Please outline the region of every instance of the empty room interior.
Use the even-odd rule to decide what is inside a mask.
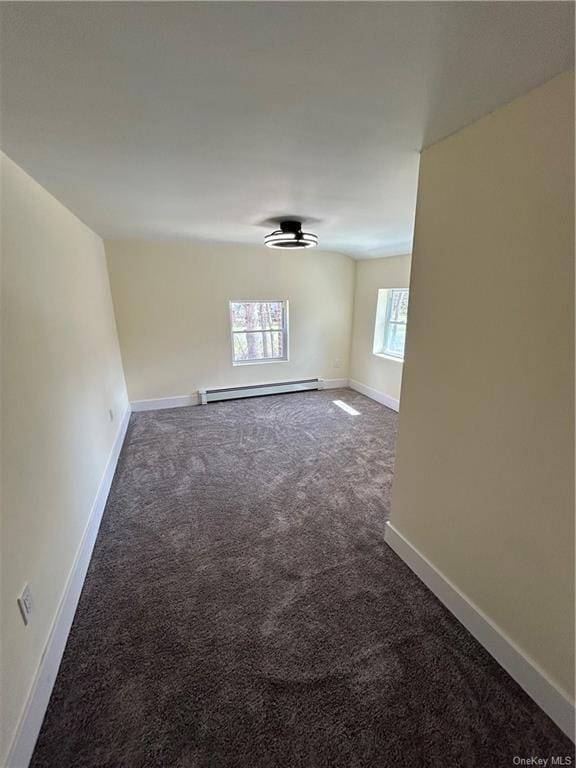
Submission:
[[[15,768],[483,768],[574,765],[574,397],[574,4],[570,2],[4,2],[0,2],[1,440],[0,767]]]

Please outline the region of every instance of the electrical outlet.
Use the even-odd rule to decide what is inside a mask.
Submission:
[[[341,362],[339,358],[336,358],[334,362],[334,367],[335,369],[339,369],[341,365]]]
[[[18,605],[25,625],[28,625],[30,616],[32,612],[33,606],[32,596],[30,588],[28,584],[26,584],[17,600]]]
[[[111,409],[109,409],[109,416],[111,423],[114,419],[114,411]]]

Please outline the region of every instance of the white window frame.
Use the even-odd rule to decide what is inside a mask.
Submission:
[[[233,366],[240,366],[289,362],[289,301],[286,299],[235,299],[229,301],[229,306],[228,319],[230,330],[231,356]],[[280,358],[269,358],[249,360],[236,360],[234,354],[234,336],[239,333],[263,333],[259,330],[251,331],[233,331],[232,304],[246,304],[248,303],[282,303],[282,335],[284,356]]]
[[[407,325],[407,323],[390,320],[390,316],[392,305],[390,298],[390,294],[395,291],[400,291],[408,293],[409,289],[405,287],[391,287],[389,288],[383,288],[378,290],[373,344],[373,354],[378,357],[400,362],[404,362],[405,352],[400,355],[386,348],[386,339],[388,334],[388,330],[391,325]]]

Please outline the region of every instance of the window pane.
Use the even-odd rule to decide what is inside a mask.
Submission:
[[[280,329],[283,329],[283,302],[232,302],[230,306],[231,308],[232,331]]]
[[[399,306],[401,295],[400,291],[395,290],[391,290],[389,296],[388,302],[390,303],[389,318],[392,321],[398,321],[398,314]]]
[[[248,333],[244,332],[234,333],[234,361],[240,361],[275,359],[284,359],[283,336],[282,331],[264,331]]]
[[[398,300],[397,311],[396,319],[400,322],[407,323],[408,301],[408,290],[403,290],[398,292],[399,296]]]
[[[385,354],[400,358],[404,357],[405,330],[407,319],[409,293],[408,289],[379,289],[374,333],[373,350],[374,354]]]
[[[406,326],[405,324],[399,324],[391,323],[387,325],[386,334],[385,353],[401,357],[403,357],[404,353]]]

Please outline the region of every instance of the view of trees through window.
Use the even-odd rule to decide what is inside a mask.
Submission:
[[[404,357],[404,352],[408,305],[408,290],[391,289],[388,293],[386,325],[384,349],[385,353],[400,357]]]
[[[403,359],[405,343],[408,306],[408,289],[379,289],[373,349],[375,354],[386,355]]]
[[[277,360],[287,359],[286,317],[286,302],[280,301],[257,301],[253,302],[230,302],[230,313],[233,348],[233,361],[237,363],[254,361]]]

